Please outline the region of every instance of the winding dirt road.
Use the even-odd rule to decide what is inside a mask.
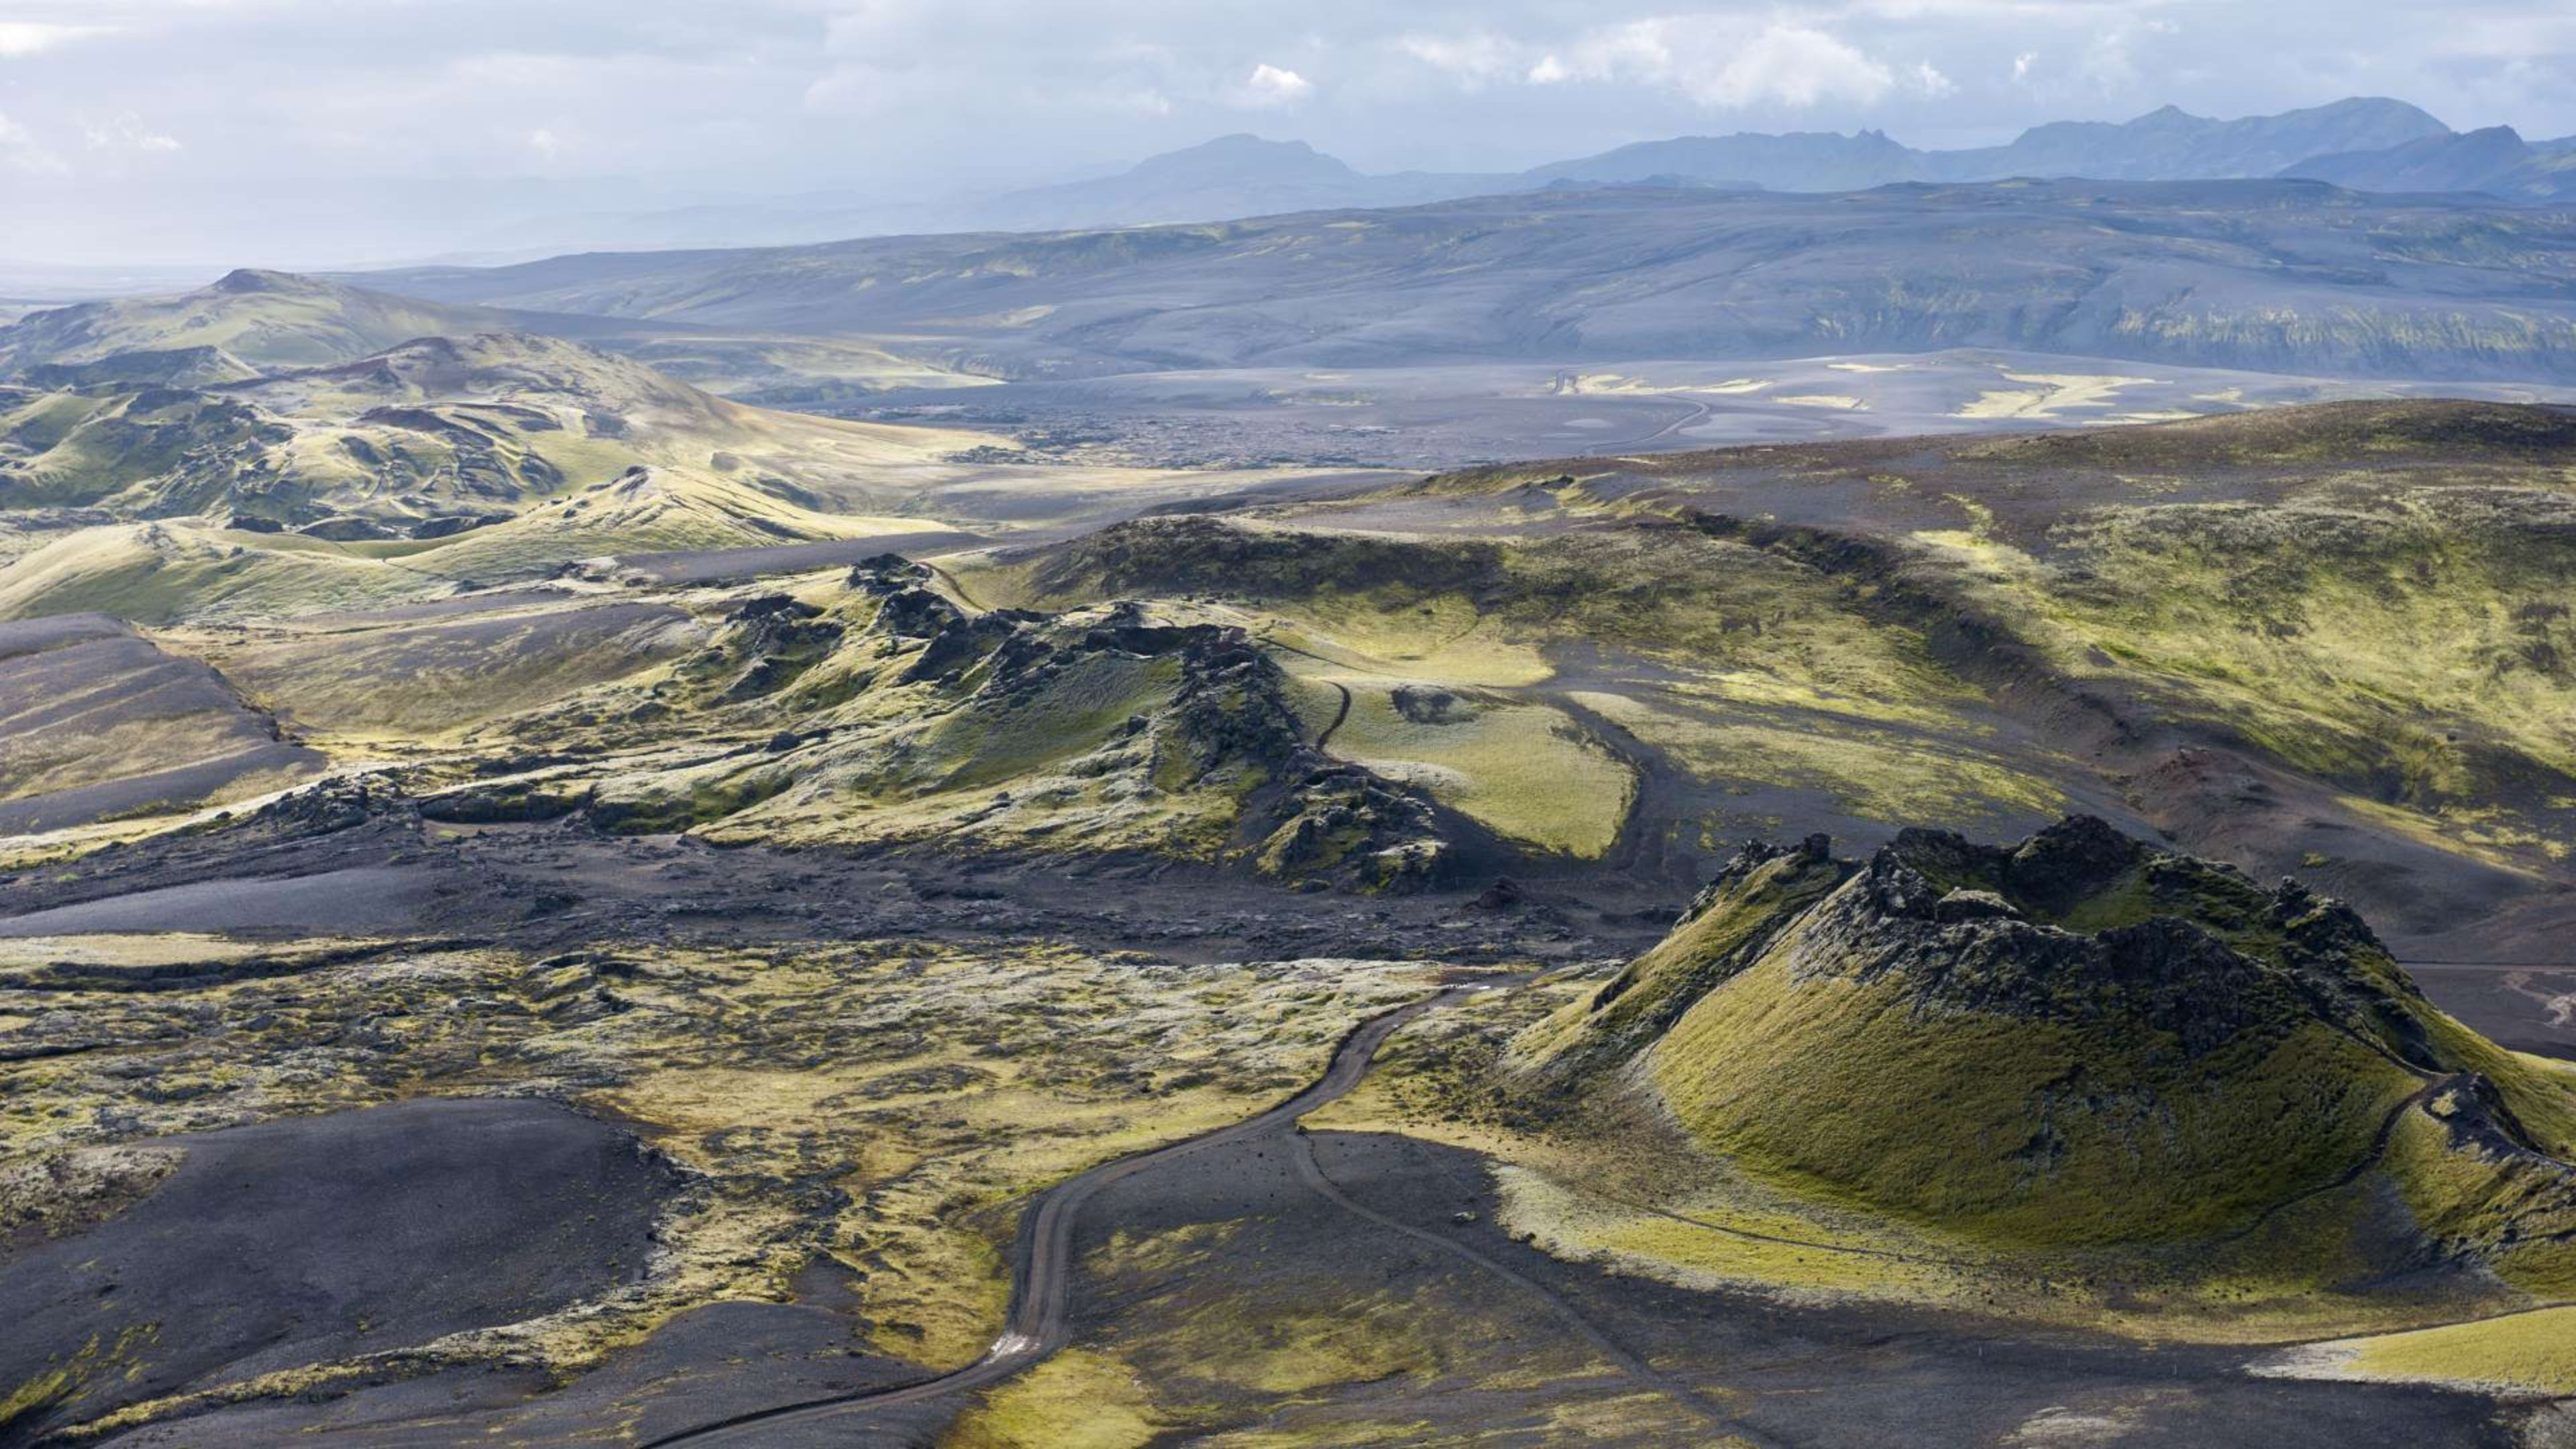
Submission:
[[[1712,404],[1701,402],[1684,403],[1688,410],[1681,416],[1642,436],[1630,439],[1595,444],[1583,450],[1582,456],[1591,457],[1608,456],[1642,447],[1661,440],[1707,419],[1715,411]]]
[[[640,1447],[758,1441],[763,1432],[785,1425],[825,1422],[843,1416],[932,1400],[997,1383],[1052,1355],[1069,1340],[1069,1301],[1075,1266],[1072,1240],[1077,1214],[1098,1192],[1137,1173],[1194,1151],[1262,1136],[1292,1135],[1297,1119],[1348,1093],[1365,1077],[1379,1048],[1400,1027],[1422,1014],[1502,983],[1495,981],[1455,986],[1359,1024],[1339,1045],[1323,1075],[1300,1092],[1260,1114],[1161,1148],[1101,1165],[1045,1191],[1021,1221],[1010,1308],[1004,1331],[982,1358],[962,1368],[918,1382],[757,1410],[666,1435]]]

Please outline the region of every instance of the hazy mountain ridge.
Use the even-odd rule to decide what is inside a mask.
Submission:
[[[1765,358],[1979,346],[2154,362],[2367,377],[2546,380],[2576,375],[2576,220],[2543,211],[2376,198],[2306,181],[2034,182],[1895,187],[1837,196],[1619,190],[1485,197],[1392,211],[1329,212],[1225,224],[1074,233],[869,239],[813,247],[567,257],[510,268],[417,270],[367,276],[366,284],[434,300],[841,336],[892,335],[1014,378],[1261,364],[1351,366],[1511,358]]]
[[[1689,137],[1646,143],[1531,169],[1531,178],[1633,183],[1660,174],[1751,180],[1771,189],[1799,191],[1857,190],[1897,182],[1974,182],[2021,176],[2146,181],[2247,179],[2273,176],[2292,163],[2324,153],[2375,150],[2450,133],[2436,118],[2402,101],[2357,98],[2278,115],[2222,120],[2193,116],[2171,105],[2124,123],[2059,122],[2033,127],[2005,146],[1946,151],[1916,150],[1877,132]]]
[[[2433,135],[2384,150],[2363,150],[2317,156],[2285,169],[2283,173],[2361,189],[2388,192],[2476,192],[2531,205],[2557,205],[2576,200],[2576,140],[2527,143],[2510,127],[2498,126],[2466,133]]]
[[[845,237],[997,230],[1032,231],[1218,221],[1317,210],[1409,206],[1578,183],[1658,184],[1806,192],[1858,190],[1900,182],[1973,182],[2022,176],[2136,180],[2213,180],[2313,174],[2299,165],[2312,158],[2371,154],[2453,135],[2441,121],[2402,100],[2358,97],[2273,115],[2215,120],[2168,106],[2124,122],[2052,122],[2033,126],[2008,144],[1953,150],[1917,149],[1875,130],[1662,138],[1515,171],[1365,173],[1300,141],[1235,134],[1148,158],[1118,172],[950,200],[894,203],[828,193],[650,211],[530,220],[485,237],[479,250],[602,249],[625,250],[813,244]],[[2411,190],[2356,171],[2351,184],[2368,189]]]

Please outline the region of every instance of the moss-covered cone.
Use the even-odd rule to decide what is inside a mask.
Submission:
[[[1749,846],[1698,899],[1667,940],[1584,1000],[1530,1029],[1509,1057],[1516,1088],[1539,1097],[1641,1094],[1704,1146],[1794,1190],[2012,1243],[2078,1246],[2190,1241],[2243,1232],[2287,1205],[2385,1177],[2415,1212],[2427,1253],[2493,1259],[2504,1244],[2525,1277],[2556,1282],[2576,1219],[2576,1073],[2495,1047],[2430,1006],[2357,915],[2292,883],[2267,892],[2231,869],[2154,848],[2077,817],[2004,850],[1940,832],[1908,831],[1865,863],[1836,860],[1822,837],[1793,848]]]

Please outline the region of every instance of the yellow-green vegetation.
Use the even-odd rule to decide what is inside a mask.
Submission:
[[[1714,531],[1642,525],[1527,539],[1428,539],[1191,517],[1126,524],[1020,561],[971,571],[967,585],[986,602],[1055,606],[1133,596],[1182,597],[1271,641],[1312,682],[1299,709],[1319,734],[1339,711],[1338,684],[1352,691],[1351,712],[1331,738],[1330,751],[1413,783],[1504,835],[1575,855],[1594,855],[1616,836],[1626,805],[1607,784],[1626,766],[1591,721],[1567,714],[1567,700],[1636,736],[1690,774],[1734,787],[1788,785],[1817,790],[1852,812],[1887,821],[1965,824],[2056,810],[2071,762],[2045,755],[2008,758],[1989,745],[1982,695],[1936,661],[1920,633],[1821,567]],[[1582,687],[1557,694],[1558,660],[1572,655]],[[1446,712],[1403,708],[1399,698],[1452,700]],[[1605,655],[1623,665],[1613,674],[1590,662]]]
[[[2096,1031],[1969,1013],[1922,1019],[1907,982],[1798,981],[1791,942],[1724,986],[1719,1009],[1686,1015],[1654,1050],[1647,1067],[1656,1091],[1694,1137],[1789,1186],[1831,1199],[1877,1205],[2002,1242],[2089,1244],[2191,1239],[2244,1220],[2366,1153],[2385,1114],[2417,1088],[2416,1080],[2324,1026],[2302,1027],[2279,1041],[2250,1041],[2184,1067],[2167,1044],[2118,1026]],[[1923,1083],[1903,1093],[1858,1089],[1862,1082]]]
[[[2576,1265],[2564,1247],[2576,1225],[2576,1192],[2571,1192],[2563,1169],[2454,1129],[2473,1108],[2466,1099],[2477,1090],[2465,1082],[2433,1096],[2423,1111],[2404,1114],[2397,1122],[2388,1145],[2388,1168],[2414,1218],[2441,1241],[2474,1253],[2503,1281],[2533,1294],[2554,1298],[2576,1297]],[[2529,1075],[2519,1074],[2519,1097],[2536,1097]]]
[[[2394,1113],[2446,1073],[2480,1072],[2539,1115],[2540,1150],[2560,1152],[2571,1079],[2496,1051],[2427,1007],[2349,914],[2265,899],[2240,879],[2069,825],[2036,838],[2017,854],[1981,854],[1930,836],[1857,874],[1803,849],[1747,863],[1656,951],[1525,1038],[1519,1069],[1571,1081],[1631,1058],[1643,1084],[1691,1137],[1803,1195],[1871,1207],[1995,1243],[2068,1246],[2190,1241],[2262,1221],[2262,1214],[2371,1164]],[[1904,901],[1946,889],[1988,893],[1944,932],[1923,900],[1909,918]],[[2081,872],[2072,893],[2026,885],[2019,909],[1992,893],[2054,872]],[[2167,983],[2143,994],[2122,975],[2127,952],[2156,962]],[[2320,1011],[2302,1004],[2315,996],[2371,1003]],[[1862,1083],[1912,1083],[1906,1092],[1873,1091]],[[2066,928],[2023,924],[2025,910]]]
[[[2121,389],[2153,383],[2152,379],[2107,375],[2021,373],[2006,370],[2002,378],[2020,387],[1988,390],[1958,410],[1959,417],[2048,419],[2069,411],[2105,409],[2113,405]]]
[[[489,610],[243,634],[200,628],[185,638],[338,759],[412,762],[406,778],[438,820],[546,819],[580,810],[599,826],[631,833],[691,831],[714,841],[797,846],[929,846],[956,853],[1149,854],[1385,889],[1439,875],[1453,834],[1431,795],[1331,761],[1312,749],[1290,678],[1243,632],[1177,612],[1092,608],[1056,615],[966,612],[933,587],[933,571],[899,561],[799,583],[796,593],[670,593],[668,603],[495,598]],[[1591,849],[1618,825],[1625,773],[1603,760],[1604,800],[1587,802]],[[387,670],[421,682],[399,695],[370,687]]]
[[[247,708],[212,670],[161,649],[117,621],[89,614],[7,626],[9,686],[0,707],[0,799],[18,803],[19,829],[74,826],[105,818],[157,814],[195,804],[240,800],[293,784],[319,768],[317,756],[279,742],[273,723]]]
[[[2571,559],[2551,531],[2514,527],[2551,506],[2542,494],[2382,501],[2354,491],[2291,510],[2174,507],[2109,512],[2068,539],[2093,577],[2080,587],[2051,585],[2025,574],[2013,594],[2052,626],[2069,656],[2084,643],[2197,697],[2292,762],[2325,775],[2356,776],[2381,768],[2398,775],[2402,798],[2422,805],[2472,798],[2493,781],[2480,755],[2503,750],[2562,773],[2576,769],[2576,695],[2557,663],[2576,647],[2560,596]]]
[[[2576,1307],[2557,1307],[2414,1331],[2318,1344],[2295,1351],[2261,1370],[2282,1376],[2430,1383],[2550,1398],[2576,1392]]]
[[[897,679],[909,655],[869,664],[877,687],[850,698],[828,715],[847,733],[782,762],[721,761],[679,773],[603,780],[599,798],[617,809],[686,824],[704,821],[713,838],[794,842],[943,840],[993,849],[1138,847],[1211,858],[1228,837],[1247,791],[1265,782],[1255,759],[1232,762],[1213,779],[1189,769],[1171,709],[1184,684],[1182,660],[1109,651],[1072,653],[1044,674],[1024,681],[998,676],[994,657],[979,650],[953,684]],[[1057,638],[1077,638],[1092,618],[1069,620]]]
[[[1076,542],[1005,579],[1005,602],[1064,603],[1142,594],[1208,595],[1249,604],[1348,652],[1333,657],[1452,685],[1504,687],[1545,682],[1555,671],[1544,663],[1502,669],[1494,649],[1518,649],[1529,662],[1568,642],[1614,645],[1679,669],[1710,695],[1754,704],[1792,705],[1875,720],[1942,721],[1973,692],[1928,657],[1919,638],[1857,609],[1840,581],[1813,567],[1728,538],[1672,528],[1634,528],[1523,540],[1423,540],[1186,518],[1131,523]]]
[[[0,569],[0,617],[17,618],[95,610],[149,625],[183,618],[257,620],[336,610],[365,609],[447,594],[448,581],[348,554],[331,546],[173,521],[87,529],[68,535]]]
[[[1390,779],[1413,785],[1503,835],[1569,857],[1596,858],[1609,848],[1626,818],[1636,786],[1633,772],[1560,710],[1479,692],[1459,692],[1431,683],[1388,684],[1382,677],[1324,670],[1307,677],[1349,690],[1350,712],[1331,736],[1329,751]],[[1334,717],[1318,699],[1309,711],[1328,722]]]
[[[1690,1283],[1931,1302],[2161,1338],[2259,1341],[2435,1323],[2486,1307],[2574,1293],[2576,1071],[2499,1049],[2428,1005],[2347,909],[2291,889],[2268,894],[2227,873],[2072,822],[2008,852],[1920,832],[1865,867],[1811,849],[1747,852],[1661,945],[1607,979],[1561,976],[1400,1033],[1373,1080],[1309,1124],[1420,1135],[1490,1155],[1506,1227],[1562,1255]],[[2388,1252],[2476,1266],[2447,1283],[2388,1281]],[[2403,1202],[2423,1248],[2388,1248],[2372,1224],[2386,1201]]]
[[[701,330],[620,344],[624,353],[669,375],[722,396],[755,394],[773,406],[794,406],[899,388],[998,385],[1002,379],[943,363],[899,355],[875,344],[841,339],[760,334],[722,334]]]
[[[2576,841],[2565,806],[2576,758],[2568,606],[2567,494],[2576,442],[2560,414],[2490,404],[2339,403],[2087,432],[1881,445],[1821,444],[1471,470],[1401,487],[1346,507],[1351,518],[1479,517],[1514,577],[1570,539],[1511,537],[1528,499],[1552,500],[1580,538],[1639,531],[1655,543],[1586,544],[1611,595],[1656,579],[1655,553],[1691,557],[1673,535],[1730,547],[1701,549],[1688,577],[1725,627],[1713,637],[1683,610],[1632,631],[1586,622],[1624,651],[1648,635],[1692,644],[1658,656],[1662,699],[1607,685],[1639,704],[1701,699],[1817,710],[1931,730],[1930,748],[1975,759],[1993,735],[1985,705],[2038,710],[2039,742],[2016,739],[2004,756],[2044,792],[2074,777],[2048,744],[2079,760],[2099,747],[2098,725],[2161,722],[2224,750],[2245,750],[2327,784],[2343,802],[2334,824],[2449,852],[2485,868],[2556,880]],[[1738,733],[1724,747],[1757,760],[1747,774],[1814,780],[1785,740]],[[2037,403],[2105,403],[2119,379],[2030,374]],[[1731,716],[1723,726],[1836,735],[1831,721]],[[1855,779],[1821,781],[1847,803],[1888,772],[1863,762]],[[1771,608],[1728,601],[1737,579],[1766,589]],[[2196,808],[2150,795],[2141,808],[2190,821]],[[1476,594],[1502,620],[1514,609],[1503,587]]]
[[[1436,1425],[1469,1421],[1489,1399],[1551,1443],[1713,1442],[1701,1420],[1660,1392],[1646,1391],[1556,1332],[1535,1332],[1526,1315],[1540,1312],[1514,1289],[1469,1273],[1405,1271],[1398,1282],[1354,1289],[1350,1266],[1318,1262],[1313,1238],[1282,1238],[1280,1225],[1258,1218],[1195,1223],[1156,1233],[1124,1231],[1084,1261],[1086,1279],[1133,1306],[1102,1338],[989,1392],[939,1440],[944,1449],[1032,1449],[1066,1443],[1139,1446],[1172,1438],[1249,1449],[1449,1441]],[[1544,1407],[1526,1401],[1539,1387],[1547,1391]]]
[[[232,633],[174,633],[172,643],[207,658],[251,698],[276,703],[280,717],[345,753],[436,743],[474,725],[521,712],[552,710],[583,689],[651,670],[705,643],[710,628],[675,609],[611,602],[514,608],[501,601],[492,611],[461,620],[396,621],[324,629],[277,627],[246,638]],[[388,690],[384,681],[399,678],[403,686]]]
[[[1801,785],[1826,791],[1855,815],[1885,820],[1961,822],[1992,813],[1998,806],[2042,814],[2060,806],[2065,798],[2056,786],[2024,765],[1968,745],[1853,724],[1804,727],[1790,719],[1710,709],[1694,701],[1649,689],[1634,695],[1582,690],[1569,696],[1622,726],[1704,778]]]
[[[508,314],[481,308],[443,306],[284,273],[245,268],[209,286],[181,294],[88,303],[38,314],[14,330],[0,356],[0,366],[91,364],[122,357],[150,358],[188,349],[212,350],[244,370],[318,366],[360,357],[413,338],[507,330]]]
[[[2287,503],[2104,508],[2060,528],[2044,554],[1999,539],[1926,534],[1922,540],[1958,563],[1966,599],[2034,643],[2070,678],[2144,688],[2168,710],[2216,722],[2301,772],[2344,784],[2353,808],[2381,827],[2509,868],[2564,860],[2572,844],[2563,821],[2531,799],[2528,782],[2576,773],[2576,644],[2562,585],[2576,561],[2565,541],[2565,497],[2537,475],[2521,487],[2392,489],[2377,480],[2324,484]]]
[[[602,582],[378,600],[356,609],[316,581],[401,579],[420,588],[426,559],[352,559],[344,546],[303,539],[218,555],[165,530],[170,558],[146,552],[131,573],[188,590],[188,622],[155,631],[164,648],[204,674],[210,700],[295,739],[278,768],[403,766],[403,782],[442,820],[534,819],[585,811],[596,825],[632,833],[696,831],[713,840],[801,846],[929,846],[958,851],[1150,854],[1384,887],[1438,873],[1453,830],[1434,816],[1443,801],[1547,850],[1598,854],[1625,814],[1628,772],[1551,709],[1513,704],[1485,725],[1427,733],[1400,773],[1428,775],[1423,790],[1335,764],[1310,746],[1323,724],[1301,713],[1300,686],[1240,629],[1197,607],[982,614],[957,606],[933,569],[901,562],[795,577],[784,590],[679,587],[643,592]],[[30,789],[81,763],[113,763],[94,741],[70,759],[27,757]],[[1519,754],[1538,751],[1551,777],[1533,799],[1517,796]],[[50,836],[38,856],[96,847],[110,838],[91,832]],[[219,797],[252,804],[269,778],[252,774]],[[202,560],[206,573],[185,578],[172,559]]]
[[[0,976],[0,1047],[35,1039],[38,1011],[77,1015],[86,1049],[72,1056],[6,1054],[0,1074],[0,1202],[15,1220],[32,1204],[64,1219],[143,1188],[167,1164],[123,1146],[142,1138],[429,1095],[542,1095],[613,1112],[698,1175],[663,1223],[650,1277],[557,1317],[442,1340],[432,1359],[505,1351],[561,1366],[587,1362],[686,1306],[721,1298],[787,1299],[798,1274],[814,1261],[869,1265],[853,1283],[880,1350],[934,1366],[971,1360],[997,1332],[1008,1285],[999,1254],[1020,1198],[1089,1166],[1254,1114],[1313,1077],[1351,1023],[1423,992],[1428,967],[1340,961],[1177,967],[1032,942],[983,948],[864,942],[742,955],[663,948],[630,957],[607,949],[533,961],[503,950],[321,942],[286,976],[254,970],[276,950],[119,938],[12,945],[27,961],[88,960],[96,979],[54,980],[41,992]],[[130,987],[108,967],[200,958],[209,965],[189,986]]]
[[[160,520],[64,536],[0,578],[0,611],[15,616],[93,607],[148,622],[187,616],[282,616],[558,571],[564,564],[604,556],[916,534],[941,524],[885,515],[959,470],[929,465],[994,439],[979,434],[855,423],[741,407],[675,382],[637,363],[554,339],[502,334],[418,338],[350,365],[278,372],[210,394],[171,389],[0,394],[0,489],[12,502],[97,505],[123,517]]]
[[[1059,1353],[989,1394],[985,1403],[940,1435],[940,1449],[1144,1449],[1166,1426],[1153,1416],[1152,1404],[1133,1371],[1096,1353],[1075,1350]]]

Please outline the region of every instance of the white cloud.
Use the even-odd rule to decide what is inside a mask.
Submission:
[[[1314,88],[1311,82],[1293,70],[1278,67],[1265,62],[1256,65],[1237,95],[1237,104],[1253,107],[1275,107],[1292,105],[1310,96]]]
[[[1526,79],[1533,84],[1545,85],[1558,83],[1571,79],[1571,72],[1562,59],[1553,53],[1543,57],[1529,69]]]
[[[888,45],[912,38],[925,18],[919,7],[904,0],[859,0],[834,12],[826,19],[826,51],[836,55],[876,53]]]
[[[4,114],[0,114],[0,170],[25,175],[62,175],[69,173],[70,167],[25,127]]]
[[[1640,20],[1589,31],[1561,55],[1550,54],[1532,74],[1532,80],[1578,78],[1668,87],[1709,109],[1738,109],[1766,102],[1807,108],[1829,100],[1870,104],[1885,96],[1897,83],[1891,69],[1826,31],[1795,21],[1773,20],[1756,29],[1726,16],[1689,16]]]
[[[2105,30],[2086,48],[2079,62],[2079,72],[2088,84],[2098,92],[2121,93],[2133,92],[2139,88],[2142,76],[2132,53],[2133,29],[2124,25]]]
[[[1400,50],[1414,59],[1457,80],[1464,87],[1473,90],[1490,83],[1527,74],[1530,68],[1524,47],[1489,32],[1478,32],[1458,37],[1408,36],[1397,41]]]
[[[1948,97],[1956,93],[1958,87],[1948,76],[1927,61],[1916,63],[1910,74],[1914,88],[1926,97],[1936,99]]]
[[[2015,83],[2027,83],[2039,58],[2036,52],[2025,51],[2017,55],[2012,64],[2012,78]]]
[[[1175,109],[1172,99],[1160,91],[1148,88],[1103,91],[1091,94],[1090,98],[1100,110],[1157,117],[1168,116]]]
[[[81,127],[85,145],[92,151],[114,153],[159,154],[175,153],[185,148],[174,136],[150,129],[134,112],[123,112],[104,121],[84,122]]]
[[[95,26],[52,22],[0,20],[0,58],[18,58],[35,55],[67,42],[102,33],[102,28]]]
[[[915,104],[932,102],[939,88],[936,80],[919,67],[904,65],[879,65],[861,61],[844,61],[811,83],[803,94],[804,108],[812,113],[871,116],[897,112]]]

